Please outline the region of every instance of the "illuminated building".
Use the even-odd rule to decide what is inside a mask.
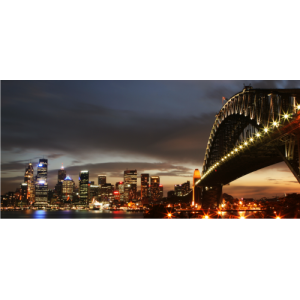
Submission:
[[[194,199],[196,199],[195,195],[196,197],[195,193],[196,195],[195,190],[195,183],[200,179],[201,179],[200,171],[197,169],[195,169],[193,177],[193,196],[192,205],[196,204],[197,201]]]
[[[114,200],[114,193],[113,195],[114,190],[114,186],[109,183],[107,183],[102,185],[101,184],[100,192],[101,196],[101,200],[103,201],[107,201]]]
[[[174,185],[175,195],[175,196],[179,196],[179,197],[183,196],[182,186],[180,185]]]
[[[35,201],[34,206],[41,207],[46,207],[48,204],[48,189],[47,176],[47,172],[48,160],[46,159],[40,159],[39,162],[37,169],[37,173],[35,185]]]
[[[32,163],[29,163],[29,164],[25,170],[24,183],[28,184],[27,185],[27,200],[30,202],[28,203],[33,203],[35,200],[35,193],[34,176],[34,172]]]
[[[149,197],[149,174],[141,174],[141,197],[142,199],[148,197]]]
[[[65,180],[66,176],[66,171],[63,166],[62,164],[60,171],[59,169],[58,172],[58,182],[63,182]]]
[[[48,160],[46,159],[40,159],[39,162],[37,172],[37,181],[42,180],[42,181],[46,181],[47,183],[47,172]]]
[[[162,199],[163,197],[163,186],[161,183],[159,186],[159,199]]]
[[[98,185],[101,185],[106,184],[106,175],[98,175]]]
[[[101,196],[101,187],[99,185],[95,185],[91,184],[89,187],[90,193],[90,203],[94,198],[96,201],[100,200]]]
[[[125,201],[129,201],[135,199],[136,199],[137,183],[137,170],[127,170],[125,171],[124,172],[124,180],[125,186],[124,191]],[[130,185],[130,189],[128,189],[128,184]],[[127,188],[127,190],[125,189]],[[126,186],[127,184],[127,187]]]
[[[175,185],[174,188],[174,192],[175,190],[174,195],[176,196],[180,196],[178,197],[184,196],[189,192],[191,191],[190,185],[190,181],[188,181],[179,185]]]
[[[22,183],[21,186],[21,195],[20,199],[23,206],[28,204],[28,195],[27,197],[28,193],[28,187],[27,183]]]
[[[55,192],[57,195],[60,200],[62,197],[62,188],[63,190],[62,184],[66,177],[66,171],[63,166],[62,166],[60,170],[58,170],[58,181],[55,187]]]
[[[158,176],[151,176],[151,184],[150,191],[152,200],[156,201],[157,200],[159,199],[160,192],[159,194],[160,177]]]
[[[88,193],[89,175],[89,171],[81,171],[79,175],[79,187],[80,203],[84,205],[88,205]]]
[[[119,193],[120,197],[120,201],[124,201],[124,182],[117,182],[116,185],[116,189]]]
[[[65,203],[69,203],[73,201],[73,195],[75,183],[74,182],[69,176],[66,176],[62,183],[62,199],[63,199]]]
[[[118,192],[117,190],[113,192],[114,196],[114,200],[120,201],[120,195],[119,190]]]
[[[131,185],[128,183],[124,183],[124,198],[123,196],[124,201],[128,202],[128,201],[132,200],[130,199]]]

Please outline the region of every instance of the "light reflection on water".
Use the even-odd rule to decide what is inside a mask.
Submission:
[[[119,211],[112,211],[90,210],[92,211],[70,210],[49,211],[41,210],[25,210],[23,211],[1,211],[1,218],[8,218],[17,219],[22,218],[45,219],[49,218],[53,219],[67,219],[71,218],[92,219],[114,218],[117,219],[129,219],[133,218],[138,219],[143,219],[143,213],[139,212],[131,213],[133,212]]]

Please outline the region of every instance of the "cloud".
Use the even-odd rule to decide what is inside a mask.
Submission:
[[[58,158],[63,156],[65,154],[51,154],[46,157],[49,159],[53,159]]]
[[[68,166],[69,170],[78,176],[80,168],[90,168],[93,174],[107,170],[109,176],[119,176],[126,165],[119,163],[111,163],[111,165],[97,164],[101,162],[100,155],[106,155],[111,162],[120,157],[131,159],[133,163],[128,163],[128,168],[143,170],[143,166],[138,161],[166,163],[167,167],[163,170],[153,165],[148,167],[156,174],[167,176],[187,176],[189,171],[182,169],[192,166],[201,167],[208,139],[216,114],[220,110],[223,96],[229,98],[243,89],[243,83],[247,84],[251,83],[254,88],[300,88],[300,81],[234,81],[222,80],[220,81],[2,81],[1,117],[2,165],[2,175],[11,171],[24,173],[23,153],[31,153],[36,157],[41,153],[48,154],[47,158],[52,159],[67,156],[73,164],[81,164],[77,166]],[[285,166],[276,169],[281,172],[290,172]],[[86,163],[92,157],[95,162],[93,166]],[[20,160],[10,158],[12,154]],[[114,169],[113,164],[120,166]]]

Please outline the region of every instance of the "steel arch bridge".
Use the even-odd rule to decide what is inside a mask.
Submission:
[[[255,89],[247,85],[243,90],[230,98],[216,116],[208,141],[203,163],[202,176],[195,184],[200,190],[199,197],[195,200],[201,203],[203,208],[213,208],[220,205],[222,193],[222,186],[227,184],[245,175],[265,167],[284,161],[300,184],[299,162],[300,148],[300,89]]]

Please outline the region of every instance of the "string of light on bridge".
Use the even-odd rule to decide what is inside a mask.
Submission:
[[[249,145],[258,140],[263,136],[276,128],[280,127],[283,123],[287,121],[291,118],[291,114],[285,113],[282,116],[283,121],[281,124],[280,120],[278,121],[273,121],[273,122],[270,127],[266,127],[261,130],[261,132],[258,132],[254,135],[247,139],[241,144],[237,146],[228,153],[219,161],[209,168],[196,183],[196,185],[198,184],[205,178],[213,172],[216,168],[217,167],[224,163],[229,159],[240,151],[244,150]],[[295,108],[299,111],[300,109],[300,105],[297,105]]]

